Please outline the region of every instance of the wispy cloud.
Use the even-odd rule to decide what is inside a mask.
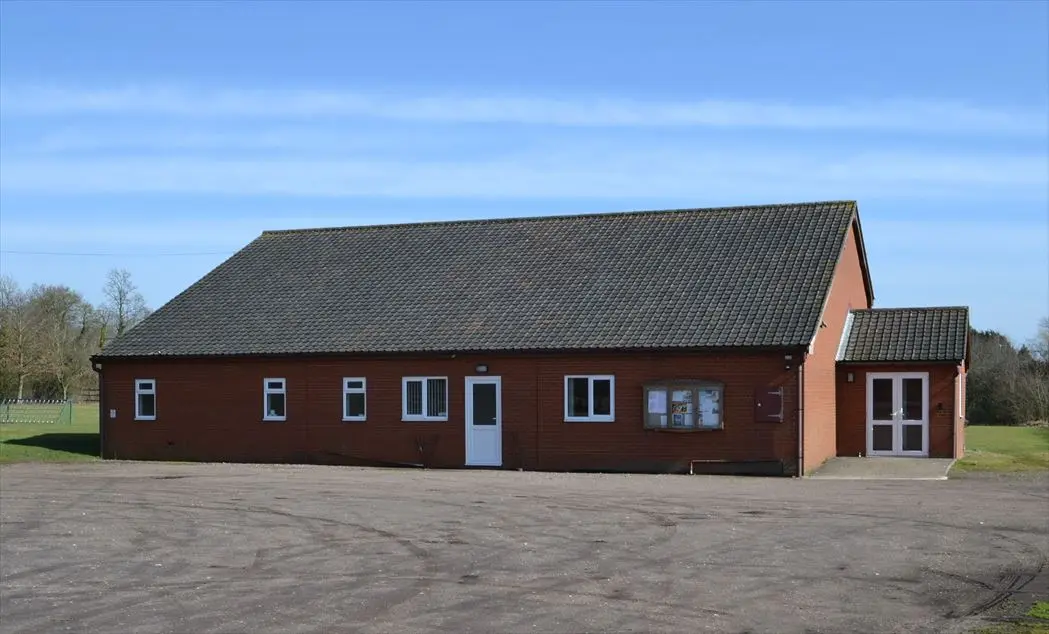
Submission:
[[[469,133],[459,130],[454,133],[417,126],[388,126],[382,129],[364,124],[352,125],[263,125],[231,126],[219,121],[207,125],[186,125],[182,120],[161,126],[145,124],[90,125],[82,123],[62,126],[40,132],[9,135],[2,149],[8,153],[70,155],[94,153],[105,154],[160,151],[169,153],[190,152],[255,154],[262,152],[312,153],[321,155],[363,153],[378,155],[408,152],[425,153],[473,150],[491,147],[499,141],[479,132]]]
[[[277,215],[273,216],[228,219],[204,218],[193,221],[138,220],[100,221],[91,217],[66,219],[62,224],[36,222],[31,220],[0,222],[0,245],[4,250],[27,251],[65,250],[72,246],[81,247],[84,252],[91,252],[116,250],[125,253],[138,252],[150,253],[158,249],[173,252],[214,252],[233,251],[259,235],[261,231],[269,229],[301,228],[345,225],[347,220],[339,216],[304,213],[296,216]],[[41,242],[41,236],[47,237],[45,242]]]
[[[0,112],[6,116],[115,115],[193,117],[309,118],[314,117],[356,118],[448,123],[492,123],[586,127],[682,127],[808,130],[862,130],[968,134],[1047,135],[1049,128],[1042,112],[975,105],[967,102],[902,99],[858,100],[827,104],[802,103],[768,100],[709,99],[690,101],[644,101],[602,96],[562,98],[470,95],[437,95],[409,96],[335,90],[297,89],[275,90],[225,89],[195,89],[183,87],[140,86],[88,89],[30,86],[5,86],[0,89]]]
[[[63,153],[85,151],[126,151],[147,150],[182,151],[238,150],[261,151],[300,149],[311,151],[369,149],[397,143],[399,139],[393,134],[371,135],[365,133],[345,134],[317,128],[284,128],[246,131],[242,130],[203,130],[176,126],[159,129],[63,129],[48,132],[28,146],[29,150],[44,153]]]
[[[1044,198],[1049,181],[1049,156],[970,156],[894,153],[840,156],[823,152],[804,153],[781,150],[695,153],[674,150],[605,155],[576,150],[554,154],[527,154],[484,160],[440,161],[345,159],[221,159],[207,156],[99,158],[84,160],[7,157],[0,175],[0,190],[44,194],[117,194],[140,193],[313,196],[318,197],[371,196],[385,197],[578,198],[637,197],[659,199],[678,197],[705,199],[712,197],[785,199],[881,196],[965,197],[990,192],[1009,197]]]

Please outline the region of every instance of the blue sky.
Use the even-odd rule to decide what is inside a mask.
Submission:
[[[835,199],[859,200],[878,307],[970,304],[975,327],[999,329],[1018,341],[1030,338],[1049,305],[1049,4],[1043,2],[949,3],[464,3],[1,3],[0,10],[0,270],[21,283],[66,283],[98,302],[106,270],[126,266],[154,308],[167,301],[265,229]]]

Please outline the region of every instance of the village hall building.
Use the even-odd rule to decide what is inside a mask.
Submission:
[[[794,475],[810,472],[832,456],[956,458],[962,455],[969,321],[966,307],[876,308],[856,202],[835,202],[267,231],[92,358],[100,377],[103,457],[122,459],[652,472],[732,472]]]

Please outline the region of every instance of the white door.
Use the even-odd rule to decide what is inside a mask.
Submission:
[[[928,373],[867,373],[867,456],[897,456],[928,457]]]
[[[472,466],[502,466],[501,384],[500,377],[486,377],[466,377],[466,464]]]

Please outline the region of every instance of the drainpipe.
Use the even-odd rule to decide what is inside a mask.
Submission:
[[[798,414],[797,418],[798,438],[798,463],[797,476],[800,477],[804,476],[804,371],[807,355],[803,354],[802,361],[798,366]]]
[[[104,430],[105,426],[104,407],[104,383],[102,379],[102,366],[97,362],[92,360],[91,364],[92,370],[98,374],[99,382],[99,400],[98,404],[99,410],[99,457],[104,459]]]
[[[535,414],[536,424],[535,447],[535,462],[534,469],[538,471],[541,470],[540,463],[540,452],[541,426],[542,408],[541,385],[541,372],[540,367],[542,359],[535,359],[535,376],[536,398],[536,407]]]

